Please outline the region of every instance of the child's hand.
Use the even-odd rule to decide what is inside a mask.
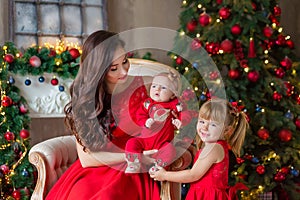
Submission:
[[[150,177],[154,179],[156,181],[164,181],[165,179],[164,180],[164,176],[166,172],[166,171],[165,169],[161,167],[158,171],[155,171],[150,173]]]
[[[172,124],[178,129],[180,129],[182,125],[182,122],[178,119],[172,119]]]
[[[151,128],[152,124],[153,126],[154,120],[155,119],[150,118],[146,120],[145,125],[147,128]]]

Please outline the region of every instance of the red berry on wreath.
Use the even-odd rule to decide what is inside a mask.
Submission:
[[[71,54],[72,59],[75,59],[79,57],[80,55],[80,53],[78,49],[74,48],[73,48],[69,50],[70,56]]]
[[[19,136],[23,139],[27,139],[28,138],[30,134],[28,130],[24,129],[22,129],[19,134],[21,135]]]
[[[13,103],[12,99],[8,96],[4,96],[2,99],[1,104],[2,106],[7,107],[11,106]]]
[[[4,57],[4,61],[5,61],[10,64],[14,61],[14,56],[11,54],[6,54]]]
[[[34,55],[35,56],[32,56],[29,60],[30,65],[33,67],[40,67],[41,63],[41,61],[39,57]]]

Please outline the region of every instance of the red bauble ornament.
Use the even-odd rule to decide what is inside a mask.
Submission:
[[[4,57],[4,61],[5,61],[10,64],[14,61],[14,56],[11,54],[6,54]]]
[[[194,38],[191,43],[191,48],[192,50],[196,50],[202,47],[202,43],[201,42],[198,38]]]
[[[12,194],[12,197],[16,200],[22,199],[21,198],[21,192],[18,190],[14,190]]]
[[[210,54],[217,54],[219,50],[219,44],[218,43],[210,42],[208,43],[207,43],[205,47],[206,51]]]
[[[276,68],[275,71],[276,77],[281,78],[281,79],[285,76],[285,72],[283,68],[279,67],[280,68]]]
[[[273,29],[269,26],[266,26],[265,28],[264,26],[263,33],[267,38],[270,38],[271,37],[273,33]]]
[[[189,32],[194,32],[197,26],[197,21],[194,19],[193,19],[189,22],[188,22],[186,27]]]
[[[75,59],[79,57],[80,55],[80,53],[78,49],[74,48],[73,48],[69,50],[70,56],[71,54],[72,59]]]
[[[231,13],[230,14],[230,9],[226,8],[227,7],[222,7],[219,11],[219,15],[221,19],[228,19]]]
[[[299,128],[300,130],[300,117],[296,118],[295,122],[294,122],[298,130]]]
[[[216,71],[212,71],[214,72],[210,72],[209,75],[210,80],[214,80],[218,78],[219,77],[219,73]]]
[[[15,136],[13,132],[8,131],[4,134],[4,138],[8,141],[11,141],[15,139]]]
[[[285,83],[284,81],[284,83],[286,90],[286,94],[287,96],[291,96],[294,92],[294,87],[291,83],[286,81]]]
[[[21,104],[19,108],[20,113],[24,114],[27,113],[28,110],[27,109],[25,105]]]
[[[242,157],[237,157],[236,160],[237,163],[240,164],[244,163],[245,159],[241,158]]]
[[[231,29],[231,33],[234,35],[240,35],[242,31],[242,29],[240,25],[238,24],[236,24],[232,26]]]
[[[284,46],[286,43],[285,36],[281,35],[278,35],[277,38],[278,39],[274,42],[279,46]]]
[[[294,97],[298,105],[300,105],[300,95],[295,95],[295,97]]]
[[[265,173],[265,166],[263,165],[258,165],[256,168],[256,172],[261,175]]]
[[[282,95],[276,91],[274,91],[273,96],[273,100],[277,101],[281,101],[282,97]]]
[[[274,180],[278,182],[280,182],[284,181],[286,177],[284,173],[280,172],[277,172],[274,177]]]
[[[292,132],[288,129],[284,129],[280,130],[278,135],[280,140],[283,142],[287,142],[291,140],[292,138]]]
[[[21,135],[19,136],[23,139],[27,139],[28,138],[30,134],[28,130],[24,129],[22,129],[19,134]]]
[[[56,51],[54,49],[50,49],[49,56],[50,57],[52,57],[56,56]]]
[[[9,169],[8,165],[4,164],[3,163],[0,167],[0,169],[3,173],[4,174],[8,174],[9,173]]]
[[[218,4],[222,4],[223,0],[216,0],[217,5]]]
[[[41,63],[41,61],[39,57],[34,55],[35,56],[32,56],[29,60],[30,65],[33,67],[40,67]]]
[[[283,173],[286,174],[288,174],[290,171],[289,167],[285,167],[287,166],[283,167],[279,170]]]
[[[294,49],[294,42],[293,41],[289,39],[290,40],[286,40],[286,44],[290,49]]]
[[[208,14],[204,13],[203,13],[199,15],[199,24],[204,27],[208,25],[210,23],[211,19],[211,18]]]
[[[280,63],[282,67],[283,66],[286,70],[289,70],[292,66],[292,60],[286,56],[285,57]]]
[[[269,131],[267,129],[263,128],[262,128],[258,130],[257,133],[258,137],[262,139],[263,140],[267,140],[269,137]]]
[[[281,14],[281,8],[279,6],[275,6],[273,9],[273,14],[276,16],[280,16]]]
[[[257,9],[257,5],[253,2],[251,3],[252,5],[252,9],[255,10]]]
[[[240,77],[240,73],[238,69],[230,69],[228,72],[228,76],[232,79],[234,80],[239,78]]]
[[[252,71],[248,73],[247,77],[250,82],[257,82],[260,76],[258,71]]]
[[[2,106],[7,107],[11,106],[13,103],[12,99],[8,96],[4,96],[2,99],[1,104]]]
[[[226,53],[231,53],[233,49],[233,44],[230,40],[226,39],[225,40],[221,42],[220,46],[220,50],[221,49]]]
[[[51,80],[51,84],[54,86],[58,85],[59,82],[57,78],[52,78]]]

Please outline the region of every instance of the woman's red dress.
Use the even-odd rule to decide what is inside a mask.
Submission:
[[[148,173],[143,173],[126,175],[124,171],[127,165],[125,161],[123,163],[113,166],[104,166],[83,168],[79,160],[77,160],[60,178],[50,191],[46,198],[48,200],[97,200],[159,200],[159,185],[149,177]],[[143,85],[143,81],[141,77],[136,77],[127,89],[117,95],[112,96],[112,109],[118,127],[113,130],[113,136],[112,143],[107,144],[107,150],[118,152],[124,152],[125,145],[128,139],[132,138],[136,134],[140,133],[140,127],[134,123],[135,119],[135,113],[142,101],[147,97],[146,93],[146,89]]]
[[[229,159],[228,145],[226,141],[220,139],[217,143],[223,146],[225,154],[224,158],[221,162],[213,164],[211,167],[201,179],[192,183],[191,184],[190,188],[186,197],[186,200],[236,200],[238,199],[236,194],[237,190],[244,190],[248,188],[242,183],[237,183],[234,187],[229,187],[228,183]],[[201,148],[197,153],[195,157],[195,162],[199,156],[201,152]]]

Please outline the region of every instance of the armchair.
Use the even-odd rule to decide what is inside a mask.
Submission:
[[[74,136],[61,136],[52,138],[37,144],[32,147],[29,153],[29,161],[36,167],[38,174],[37,182],[33,194],[32,192],[31,200],[42,200],[47,194],[51,188],[59,178],[77,158],[76,145],[76,141]],[[176,183],[165,182],[161,182],[161,200],[180,200],[180,184]],[[192,161],[193,155],[194,150],[192,146],[186,151],[185,148],[179,147],[177,149],[178,153],[182,154],[183,150],[184,151],[183,155],[174,162],[171,166],[171,170],[179,170],[184,169],[189,166]]]
[[[51,188],[59,178],[78,157],[76,149],[76,141],[74,136],[59,136],[42,142],[37,144],[32,147],[29,153],[29,160],[36,168],[38,173],[37,182],[31,198],[33,200],[43,200]],[[130,59],[131,66],[129,74],[134,75],[139,75],[152,76],[165,70],[168,70],[169,66],[164,65],[160,63],[141,59]],[[181,155],[170,167],[171,170],[179,170],[187,168],[191,164],[195,150],[192,146],[185,148],[181,144],[177,143],[178,145],[175,144],[178,154]],[[161,200],[180,200],[180,184],[168,182],[161,182]]]

